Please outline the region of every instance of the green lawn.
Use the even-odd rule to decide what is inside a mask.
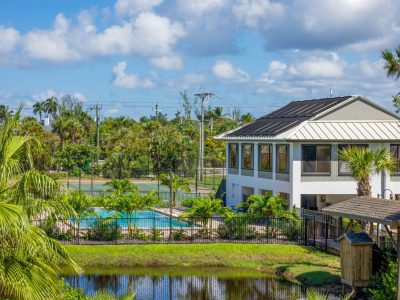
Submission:
[[[95,246],[67,245],[67,249],[74,259],[85,269],[101,268],[158,267],[164,267],[182,270],[186,268],[237,268],[243,270],[252,270],[259,273],[270,273],[313,286],[337,283],[339,279],[339,258],[310,248],[293,245],[231,244],[173,244],[169,245],[117,245]]]

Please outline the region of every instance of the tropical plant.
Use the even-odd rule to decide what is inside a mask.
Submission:
[[[398,275],[398,260],[392,258],[390,254],[387,254],[384,260],[381,268],[379,272],[374,276],[373,287],[368,290],[368,291],[375,300],[393,300],[397,299]]]
[[[76,169],[78,170],[79,174],[84,170],[89,170],[91,166],[90,164],[93,162],[96,154],[96,149],[91,146],[82,144],[78,145],[72,144],[67,144],[63,150],[58,153],[56,160],[57,165],[65,169],[69,172]]]
[[[57,201],[51,201],[57,186],[52,179],[36,172],[31,164],[27,172],[21,165],[22,157],[30,157],[28,143],[31,137],[15,135],[20,111],[18,110],[15,116],[8,118],[1,128],[0,133],[0,298],[11,299],[56,299],[60,294],[58,272],[61,263],[79,272],[80,269],[60,244],[47,236],[45,231],[29,224],[29,217],[43,215],[57,217],[71,212],[70,206],[64,204],[58,205]]]
[[[31,136],[14,135],[18,127],[20,109],[14,116],[8,119],[2,126],[0,132],[0,195],[10,203],[23,206],[29,218],[37,217],[41,215],[45,215],[49,217],[68,217],[73,213],[73,209],[67,204],[56,199],[59,190],[59,186],[55,180],[45,175],[39,173],[34,168],[30,152],[31,146],[31,142],[37,143]],[[28,162],[27,166],[24,162]]]
[[[202,225],[204,231],[207,236],[209,231],[212,227],[213,223],[211,218],[217,215],[226,218],[232,217],[233,213],[231,209],[224,206],[221,199],[216,199],[211,195],[200,198],[198,198],[191,203],[191,207],[186,210],[181,216],[181,218],[187,218],[196,221],[200,221]]]
[[[33,112],[35,115],[39,114],[39,119],[41,123],[42,121],[42,113],[46,112],[45,106],[45,102],[43,101],[37,101],[33,106]]]
[[[155,191],[150,191],[145,194],[140,194],[138,187],[130,183],[130,184],[126,186],[118,187],[110,192],[106,204],[106,208],[109,210],[115,210],[120,217],[128,219],[128,233],[129,237],[132,237],[132,218],[133,216],[134,234],[137,230],[137,218],[136,218],[138,211],[148,209],[158,205],[159,201]],[[114,180],[114,183],[118,182]]]
[[[387,76],[394,77],[395,79],[399,79],[400,77],[400,47],[399,47],[393,51],[391,49],[387,49],[383,51],[382,51],[381,55],[385,63],[384,64],[384,68],[387,72]]]
[[[7,119],[11,117],[13,113],[13,111],[10,111],[8,106],[6,105],[0,105],[0,122],[2,123]]]
[[[381,55],[385,63],[384,64],[384,68],[388,77],[394,77],[397,81],[400,77],[400,45],[398,48],[393,51],[390,49],[383,50]],[[399,113],[400,111],[400,93],[397,93],[393,98],[393,103],[396,109],[397,113]]]
[[[338,298],[328,293],[323,292],[318,290],[319,289],[312,288],[308,288],[306,292],[306,299],[309,300],[333,300]],[[353,294],[353,292],[349,294],[340,299],[342,300],[349,300],[352,298]]]
[[[179,190],[183,191],[190,192],[190,188],[189,183],[188,181],[175,175],[171,170],[168,175],[161,174],[160,179],[161,183],[169,187],[170,193],[170,201],[172,201],[172,206],[176,206],[176,197]]]
[[[84,236],[85,239],[93,241],[115,241],[122,237],[121,229],[115,219],[109,218],[103,218],[99,216],[92,222],[90,222],[89,227]]]
[[[269,193],[265,193],[267,194],[259,195],[255,194],[250,196],[243,202],[238,205],[238,209],[243,209],[248,213],[252,215],[260,217],[273,218],[285,218],[289,219],[296,218],[297,214],[293,214],[292,210],[287,210],[288,201],[284,199],[279,195],[273,196]]]
[[[54,96],[51,97],[45,100],[44,105],[45,111],[48,115],[53,117],[53,121],[56,118],[58,110],[58,102],[56,97]]]
[[[396,164],[395,161],[387,150],[383,148],[374,151],[368,148],[360,147],[348,147],[339,151],[338,158],[346,163],[349,167],[351,169],[352,175],[357,181],[357,192],[359,196],[370,196],[371,192],[370,177],[381,172],[386,172],[391,173]]]
[[[220,224],[217,231],[220,238],[227,239],[251,239],[256,237],[256,231],[252,225],[252,218],[247,215],[238,215],[231,218],[226,218],[223,224]]]

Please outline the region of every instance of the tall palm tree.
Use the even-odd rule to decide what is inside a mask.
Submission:
[[[39,117],[41,123],[42,121],[42,113],[46,112],[45,106],[45,102],[43,101],[37,101],[33,106],[33,112],[35,115],[39,114]]]
[[[381,55],[384,61],[385,61],[384,65],[384,69],[386,70],[388,78],[389,77],[394,77],[396,80],[400,78],[400,45],[398,48],[393,51],[390,49],[383,50]]]
[[[60,294],[58,272],[61,263],[77,271],[80,269],[60,244],[47,236],[45,232],[29,224],[29,217],[41,215],[59,214],[58,209],[62,211],[68,207],[61,204],[58,208],[49,198],[53,196],[57,186],[53,179],[35,172],[32,165],[26,166],[22,164],[22,158],[27,157],[29,162],[31,162],[28,143],[32,138],[28,136],[16,136],[15,132],[19,119],[20,109],[15,116],[11,117],[1,126],[0,135],[0,299],[55,299]],[[71,211],[65,213],[70,215]]]
[[[2,123],[7,119],[12,116],[13,112],[14,111],[10,111],[8,106],[6,105],[0,105],[0,122]]]
[[[57,134],[59,136],[61,144],[61,148],[64,149],[65,142],[67,138],[68,134],[67,129],[68,131],[67,125],[66,127],[67,122],[67,118],[63,116],[58,116],[52,125],[53,129],[53,133]]]
[[[56,97],[54,96],[51,97],[45,100],[45,105],[44,103],[46,113],[54,118],[52,119],[54,120],[57,114],[58,108],[58,102]]]
[[[115,181],[109,185],[116,188],[110,193],[106,202],[106,206],[108,210],[115,210],[122,218],[127,218],[128,222],[128,236],[132,238],[132,216],[133,218],[133,223],[134,227],[133,232],[136,233],[137,229],[137,219],[136,217],[138,212],[141,210],[149,209],[157,205],[159,201],[155,191],[150,191],[145,194],[141,194],[136,186],[130,183],[129,185],[125,185],[125,181],[119,181],[120,185],[114,183],[118,183]]]
[[[383,172],[391,173],[396,164],[395,161],[385,148],[374,151],[368,148],[360,147],[349,147],[339,151],[338,158],[346,163],[350,168],[353,176],[357,181],[357,192],[359,196],[371,196],[371,191],[370,176]]]
[[[190,192],[190,188],[189,183],[188,181],[182,178],[180,178],[171,171],[170,171],[168,175],[161,175],[160,178],[161,183],[169,187],[170,193],[170,200],[173,206],[177,205],[176,204],[176,197],[179,190],[183,191]]]

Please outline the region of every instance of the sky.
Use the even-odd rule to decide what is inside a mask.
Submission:
[[[86,109],[97,103],[102,104],[101,116],[108,117],[121,115],[133,118],[153,114],[155,105],[171,118],[177,110],[182,110],[180,91],[186,90],[191,99],[198,92],[211,92],[216,95],[205,105],[222,106],[227,114],[238,108],[243,113],[250,112],[259,117],[293,100],[329,97],[331,88],[334,96],[349,95],[363,95],[392,110],[391,98],[399,91],[400,83],[386,76],[380,54],[383,49],[400,46],[400,1],[396,0],[196,0],[104,0],[90,1],[70,0],[12,1],[0,0],[0,102],[15,110],[22,102],[24,115],[31,114],[32,105],[51,96],[61,97],[69,94],[84,102]]]

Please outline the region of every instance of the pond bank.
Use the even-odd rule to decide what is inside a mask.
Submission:
[[[241,274],[245,268],[250,272],[274,274],[285,279],[302,283],[310,286],[335,285],[339,282],[339,258],[307,247],[292,245],[244,244],[226,243],[228,244],[175,244],[143,245],[106,245],[98,246],[66,245],[67,249],[72,256],[84,269],[103,268],[115,269],[137,267],[166,267],[182,271],[186,268],[228,268],[237,268]]]

